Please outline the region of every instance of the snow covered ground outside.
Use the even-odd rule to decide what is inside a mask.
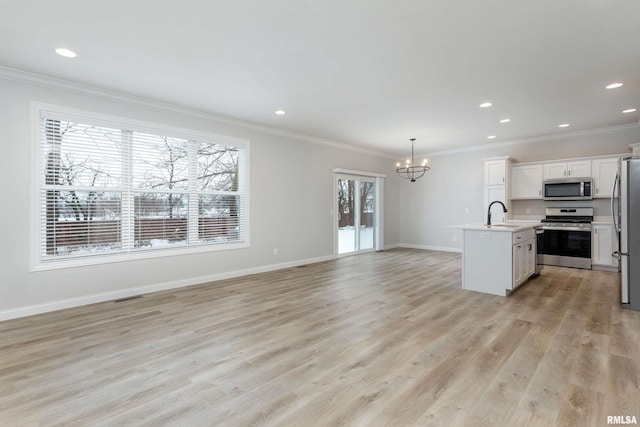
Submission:
[[[355,228],[351,226],[346,226],[348,227],[339,228],[338,235],[338,254],[352,252],[355,250]],[[360,230],[360,249],[370,249],[374,248],[374,227],[362,227]]]

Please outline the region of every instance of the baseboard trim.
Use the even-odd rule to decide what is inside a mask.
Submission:
[[[597,265],[592,264],[592,269],[595,270],[605,271],[612,272],[620,272],[620,268],[618,267],[605,266]]]
[[[387,250],[394,249],[402,247],[400,244],[393,244],[389,245],[385,245],[384,247],[384,250]]]
[[[137,287],[61,300],[0,311],[0,321],[8,320],[40,314],[97,303],[103,302],[145,294],[190,286],[256,274],[333,260],[335,256],[331,255],[262,266],[190,278],[144,286]]]

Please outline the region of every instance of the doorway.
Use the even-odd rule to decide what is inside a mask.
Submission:
[[[336,211],[337,223],[337,254],[341,255],[374,250],[376,246],[377,210],[377,199],[376,179],[371,177],[360,177],[341,175],[336,175],[337,195],[337,207]]]

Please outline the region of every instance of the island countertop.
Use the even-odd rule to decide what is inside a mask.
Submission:
[[[485,231],[508,232],[512,233],[542,226],[542,223],[530,221],[509,221],[502,223],[496,223],[489,226],[482,223],[474,223],[446,226],[446,228],[474,231]]]

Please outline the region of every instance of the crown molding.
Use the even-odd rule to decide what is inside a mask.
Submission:
[[[61,91],[114,101],[123,102],[158,111],[181,114],[244,128],[286,138],[295,139],[315,144],[353,151],[384,158],[394,159],[395,157],[388,153],[373,150],[365,147],[313,136],[305,134],[281,129],[241,120],[171,103],[129,94],[121,92],[39,74],[11,68],[0,66],[0,79]]]
[[[241,120],[171,103],[71,81],[2,66],[0,66],[0,79],[72,93],[126,103],[158,111],[187,115],[198,118],[235,126],[272,135],[366,154],[389,159],[397,159],[398,156],[382,151],[378,151],[359,145],[355,145],[277,128]],[[640,127],[640,119],[638,123],[570,132],[554,135],[546,135],[529,138],[512,140],[498,143],[491,143],[432,152],[422,154],[418,157],[433,156],[439,156],[501,148],[515,145],[603,133],[623,129]]]
[[[615,126],[577,131],[563,133],[561,134],[545,135],[536,137],[512,140],[498,143],[487,143],[470,147],[464,147],[455,149],[439,151],[427,154],[430,156],[439,156],[470,152],[487,150],[489,149],[509,147],[515,145],[562,139],[610,132],[620,130],[636,128],[640,128],[640,124],[635,123]]]

